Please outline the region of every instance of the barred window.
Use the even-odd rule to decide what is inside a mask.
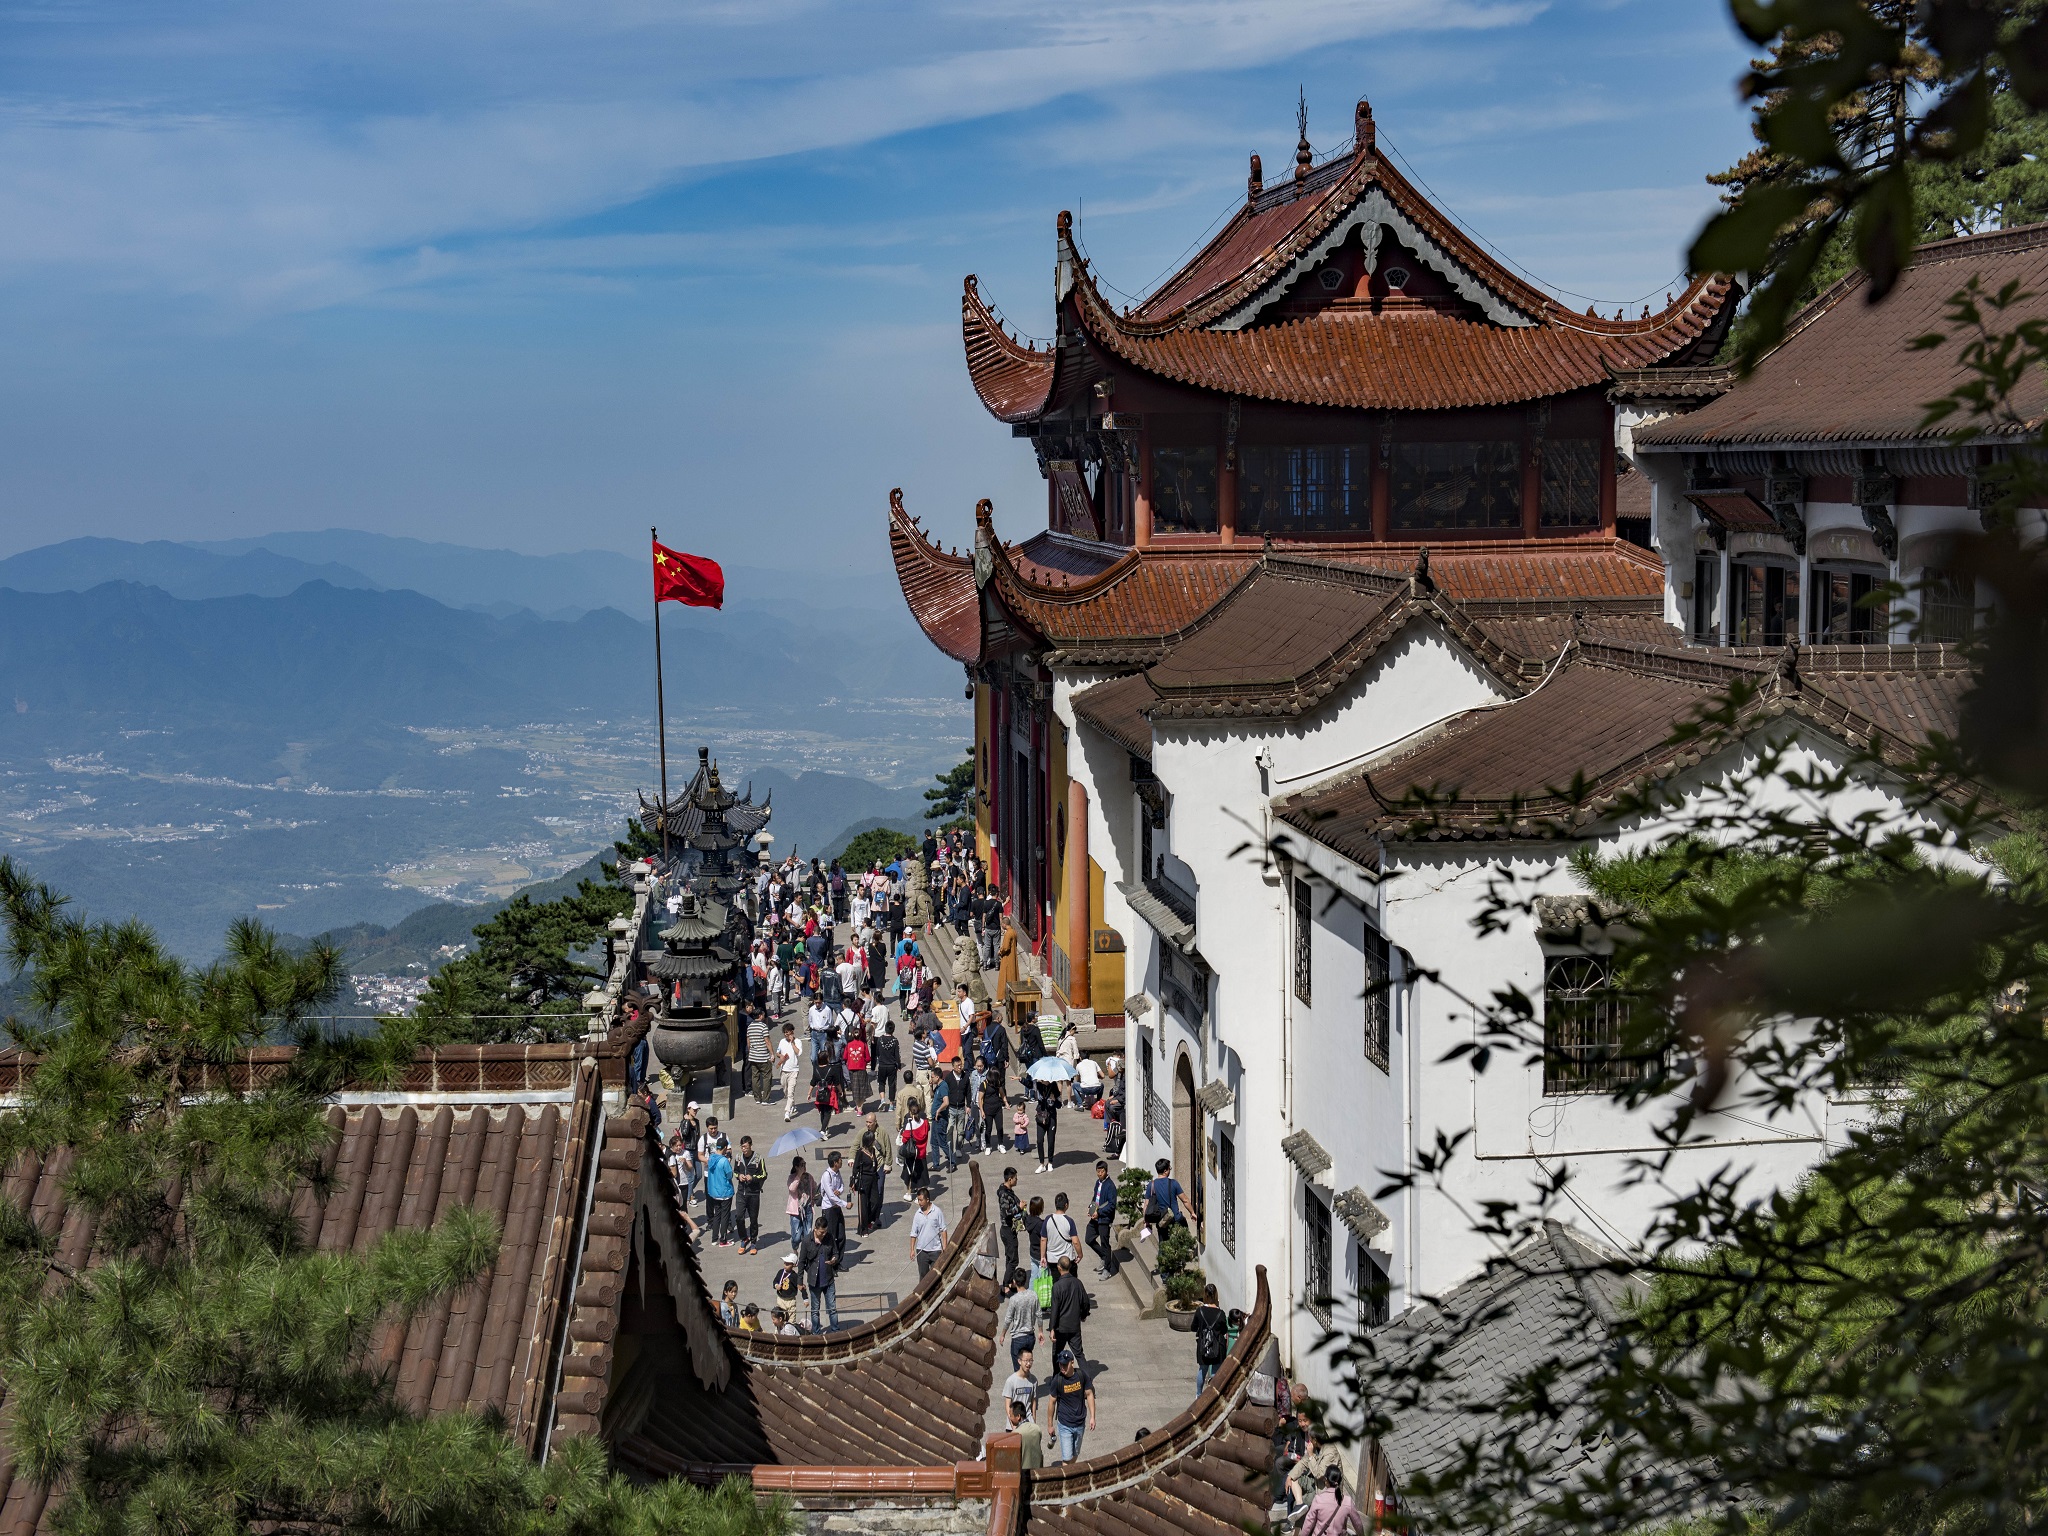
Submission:
[[[1610,961],[1605,956],[1578,954],[1552,956],[1546,966],[1544,1020],[1544,1093],[1549,1096],[1602,1093],[1649,1076],[1652,1059],[1622,1054],[1622,1034],[1627,1012],[1625,996],[1614,986]]]
[[[1235,1255],[1237,1204],[1235,1153],[1234,1141],[1229,1131],[1219,1128],[1217,1172],[1220,1194],[1220,1238],[1225,1250]]]
[[[1389,1321],[1391,1284],[1385,1259],[1375,1250],[1361,1243],[1358,1247],[1359,1258],[1358,1275],[1359,1284],[1358,1303],[1360,1326],[1367,1328],[1381,1327]]]
[[[1971,576],[1927,567],[1922,573],[1918,586],[1919,625],[1915,638],[1922,641],[1960,643],[1970,638],[1975,622],[1975,582]]]
[[[1330,1326],[1332,1231],[1330,1209],[1311,1188],[1303,1187],[1304,1231],[1304,1304],[1325,1328]]]
[[[1321,445],[1296,447],[1248,446],[1241,451],[1237,520],[1242,531],[1289,535],[1306,532],[1369,529],[1371,520],[1371,450],[1363,445]]]
[[[1388,1071],[1391,1006],[1391,974],[1389,945],[1385,937],[1368,924],[1364,934],[1364,1052],[1366,1059],[1384,1072]]]
[[[1297,877],[1292,882],[1294,931],[1293,936],[1293,993],[1303,1004],[1312,1002],[1311,969],[1313,916],[1310,882]]]

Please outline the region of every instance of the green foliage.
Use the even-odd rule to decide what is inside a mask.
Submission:
[[[1137,1226],[1145,1199],[1145,1192],[1151,1177],[1143,1167],[1127,1167],[1117,1177],[1117,1211],[1119,1220],[1127,1227]]]
[[[948,770],[936,775],[937,786],[923,791],[927,806],[926,814],[947,828],[964,828],[971,823],[976,788],[974,758],[970,756]]]
[[[1163,1288],[1169,1301],[1181,1305],[1192,1305],[1200,1302],[1206,1283],[1206,1277],[1199,1267],[1184,1269],[1163,1280]]]
[[[1176,1221],[1168,1227],[1160,1242],[1157,1255],[1156,1276],[1165,1284],[1170,1284],[1176,1278],[1189,1270],[1199,1256],[1199,1251],[1192,1234],[1185,1223]]]
[[[17,1200],[0,1195],[0,1367],[17,1475],[57,1492],[51,1523],[67,1536],[322,1529],[626,1536],[772,1536],[790,1525],[782,1505],[759,1508],[743,1484],[708,1494],[677,1484],[641,1492],[609,1472],[601,1445],[569,1441],[541,1468],[486,1415],[415,1415],[398,1402],[373,1345],[385,1328],[467,1287],[496,1261],[500,1236],[488,1215],[458,1206],[434,1229],[393,1231],[362,1252],[318,1253],[306,1248],[294,1202],[330,1196],[328,1096],[340,1083],[387,1084],[413,1055],[418,1035],[407,1021],[387,1021],[377,1035],[325,1041],[304,1024],[341,983],[338,955],[325,945],[294,954],[253,921],[234,925],[222,960],[202,971],[183,966],[137,924],[90,923],[69,914],[62,899],[0,858],[8,957],[52,1027],[10,1031],[39,1057],[15,1111],[0,1119],[0,1162],[63,1159],[66,1202],[92,1222],[94,1263],[81,1270],[59,1260],[54,1239]],[[203,1073],[282,1033],[299,1047],[277,1076],[241,1091],[201,1082]]]
[[[1727,188],[1727,207],[1702,230],[1689,255],[1693,270],[1739,272],[1762,278],[1744,317],[1735,353],[1746,367],[1777,343],[1793,310],[1853,264],[1869,274],[1873,297],[1888,293],[1916,243],[1932,236],[2035,218],[2048,202],[2048,174],[2039,158],[2043,135],[2032,115],[2048,103],[2048,23],[2039,0],[1729,0],[1735,21],[1752,41],[1767,48],[1742,83],[1755,102],[1759,150],[1714,180]]]
[[[869,869],[876,863],[886,864],[914,851],[917,845],[916,839],[907,834],[884,827],[874,827],[856,834],[845,846],[837,858],[843,869],[857,871]]]
[[[580,880],[574,892],[552,901],[537,901],[523,893],[473,930],[474,948],[434,974],[413,1016],[440,1038],[482,1043],[563,1040],[579,1038],[587,1025],[580,998],[604,977],[598,969],[575,958],[577,952],[601,941],[611,920],[631,913],[634,899],[630,887],[616,882],[619,865],[601,865],[606,881]],[[614,844],[623,863],[646,856],[642,845],[652,836],[633,820],[624,839]]]

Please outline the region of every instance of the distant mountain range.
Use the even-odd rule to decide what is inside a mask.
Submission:
[[[651,578],[646,562],[606,550],[538,556],[334,528],[211,542],[131,541],[87,537],[43,546],[0,560],[0,589],[28,592],[85,591],[112,580],[154,586],[175,597],[285,596],[311,580],[345,588],[415,591],[447,606],[507,616],[522,613],[567,621],[608,606],[638,618],[650,617]],[[726,569],[728,607],[782,606],[806,611],[865,610],[910,622],[887,569],[824,573],[737,566]]]
[[[652,624],[598,600],[630,575],[619,602],[637,602],[648,578],[639,562],[608,554],[536,557],[340,532],[214,546],[76,539],[0,560],[0,846],[101,917],[141,916],[193,958],[213,953],[228,920],[246,911],[300,935],[359,923],[388,928],[439,897],[468,910],[606,848],[637,787],[653,787]],[[724,612],[669,607],[662,619],[674,785],[703,743],[775,799],[777,848],[826,851],[866,824],[915,822],[929,774],[956,761],[969,734],[958,669],[924,642],[889,578],[731,571]],[[508,593],[496,614],[461,604],[488,591]]]

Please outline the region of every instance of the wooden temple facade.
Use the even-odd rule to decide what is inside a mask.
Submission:
[[[1720,346],[1737,292],[1725,276],[1698,277],[1655,314],[1578,314],[1508,269],[1434,207],[1379,151],[1369,104],[1359,102],[1352,143],[1318,163],[1304,133],[1290,177],[1269,185],[1253,155],[1245,200],[1213,239],[1149,298],[1123,311],[1103,297],[1064,212],[1057,219],[1055,340],[1041,347],[1016,340],[967,277],[961,313],[969,378],[988,412],[1031,445],[1047,484],[1047,529],[1015,545],[999,540],[983,503],[968,554],[946,552],[892,496],[891,546],[906,599],[930,639],[967,669],[976,692],[977,835],[1005,892],[1019,937],[1039,958],[1059,1005],[1120,1011],[1124,980],[1116,937],[1103,923],[1103,868],[1088,856],[1086,788],[1066,771],[1067,730],[1052,707],[1057,690],[1146,666],[1279,546],[1368,570],[1407,574],[1423,561],[1440,587],[1463,600],[1661,613],[1664,571],[1619,495],[1612,381],[1701,364]]]

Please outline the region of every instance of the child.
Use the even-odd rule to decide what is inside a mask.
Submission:
[[[739,1302],[739,1288],[736,1280],[726,1280],[724,1284],[718,1309],[720,1321],[729,1328],[735,1328],[740,1325],[741,1317]]]
[[[753,1303],[747,1303],[743,1309],[739,1326],[740,1331],[761,1333],[762,1329],[758,1306]]]
[[[1024,1102],[1021,1097],[1014,1110],[1012,1122],[1014,1149],[1020,1155],[1031,1150],[1031,1121]]]
[[[799,1294],[800,1282],[797,1257],[793,1254],[785,1256],[773,1284],[774,1293],[785,1302],[794,1302]]]

